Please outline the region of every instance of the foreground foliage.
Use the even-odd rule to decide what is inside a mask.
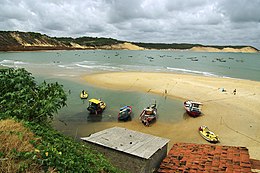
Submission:
[[[66,95],[61,85],[57,83],[48,83],[44,82],[38,86],[31,74],[24,69],[10,69],[0,69],[0,128],[0,172],[67,172],[103,172],[119,172],[119,170],[115,169],[102,155],[81,143],[76,142],[72,139],[61,134],[50,126],[50,119],[52,119],[54,113],[58,111],[62,107],[66,105]]]
[[[42,164],[46,172],[50,167],[60,172],[94,172],[92,173],[99,172],[118,172],[102,155],[92,150],[86,146],[79,142],[75,142],[70,138],[63,135],[59,133],[55,130],[47,126],[43,126],[33,123],[26,122],[25,126],[31,129],[35,134],[37,136],[41,137],[40,143],[38,140],[31,141],[34,146],[35,146],[37,154],[37,161]]]
[[[56,83],[47,83],[44,81],[41,85],[37,85],[30,73],[23,69],[15,69],[11,68],[9,69],[0,69],[0,88],[1,92],[0,97],[0,118],[7,117],[11,116],[20,119],[31,121],[41,122],[47,122],[47,120],[53,118],[53,113],[57,112],[60,108],[66,105],[67,96],[62,87],[63,86]]]
[[[0,172],[3,173],[27,172],[41,172],[42,170],[41,165],[37,163],[37,161],[33,159],[28,159],[27,156],[31,157],[32,154],[31,154],[34,150],[34,146],[29,142],[32,140],[37,140],[34,135],[29,129],[24,127],[21,122],[19,123],[12,119],[8,119],[4,120],[1,120],[0,123]]]
[[[11,119],[9,119],[0,121],[0,161],[0,172],[50,172],[94,172],[92,173],[101,172],[121,172],[116,169],[100,154],[92,150],[81,143],[73,141],[71,138],[65,136],[48,126],[44,125],[40,125],[34,122],[23,121],[19,123]]]

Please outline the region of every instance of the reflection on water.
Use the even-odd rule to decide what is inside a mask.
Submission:
[[[100,122],[102,119],[102,114],[96,114],[98,115],[94,114],[89,114],[87,118],[87,121],[90,122]]]

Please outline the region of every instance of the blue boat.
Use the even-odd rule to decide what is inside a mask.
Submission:
[[[118,120],[121,121],[126,121],[131,119],[132,107],[133,106],[123,106],[125,107],[121,107],[119,112],[118,115]]]

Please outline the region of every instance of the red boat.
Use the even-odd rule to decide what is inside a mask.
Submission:
[[[189,100],[184,102],[184,107],[186,111],[190,116],[195,117],[199,117],[197,116],[201,115],[201,110],[200,105],[202,105],[202,103]]]
[[[149,106],[148,107],[143,109],[142,113],[140,115],[140,119],[141,121],[145,126],[149,126],[151,122],[156,120],[157,118],[157,111],[156,104],[153,104]]]

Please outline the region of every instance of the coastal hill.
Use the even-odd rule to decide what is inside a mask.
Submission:
[[[0,51],[23,51],[46,50],[66,50],[89,49],[122,50],[145,50],[149,49],[172,50],[185,50],[205,52],[248,52],[252,53],[260,51],[252,46],[245,45],[239,46],[229,46],[203,45],[199,44],[175,43],[170,44],[162,43],[148,43],[132,42],[117,40],[112,38],[84,37],[75,38],[69,37],[51,37],[44,34],[32,32],[8,31],[0,31]]]

